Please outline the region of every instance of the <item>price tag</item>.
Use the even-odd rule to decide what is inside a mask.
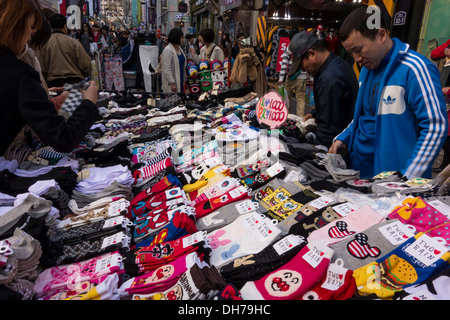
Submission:
[[[424,234],[405,249],[404,251],[408,254],[415,258],[426,266],[430,266],[437,261],[448,251],[444,244],[437,239],[429,237],[428,235]]]
[[[303,259],[307,262],[314,268],[316,268],[321,262],[325,255],[325,254],[326,253],[316,246],[312,246],[309,251],[302,256]]]
[[[355,211],[356,207],[350,203],[346,202],[332,207],[334,211],[342,217],[344,217],[351,213]]]
[[[307,241],[302,237],[296,235],[290,234],[285,237],[274,244],[273,247],[278,254],[279,255],[281,255],[295,247]]]
[[[125,199],[122,198],[122,199],[115,201],[111,202],[108,206],[108,216],[115,216],[126,212],[128,209],[130,202]]]
[[[116,253],[112,254],[105,254],[105,256],[100,258],[96,263],[95,266],[95,273],[100,273],[105,271],[106,270],[112,270],[117,267],[117,268],[121,266],[121,258],[120,254]]]
[[[117,245],[121,243],[124,238],[124,233],[122,232],[120,232],[108,237],[107,237],[103,240],[101,248],[103,249],[113,245]]]
[[[418,290],[418,291],[403,298],[403,300],[416,300],[414,301],[421,300],[436,300],[435,296],[429,291],[425,289],[421,290]]]
[[[220,173],[227,170],[229,168],[226,165],[222,165],[218,167],[213,170],[214,173]]]
[[[230,191],[229,194],[233,199],[238,197],[245,193],[247,193],[247,189],[243,186],[240,186]]]
[[[250,200],[244,200],[246,201],[242,201],[235,204],[236,209],[238,210],[239,214],[245,214],[257,210],[258,204]]]
[[[78,182],[82,180],[90,177],[90,170],[88,169],[81,171],[77,174],[77,182]]]
[[[270,176],[272,177],[276,175],[282,171],[284,170],[284,168],[282,164],[278,162],[277,162],[266,170],[266,173]]]
[[[119,217],[109,218],[111,219],[106,219],[104,225],[103,224],[103,229],[106,229],[121,225],[122,225],[124,221],[124,217],[122,216],[117,216]]]
[[[248,228],[250,229],[255,227],[257,225],[262,222],[265,218],[255,211],[254,211],[246,215],[245,218],[242,220],[244,225]]]
[[[319,210],[320,209],[325,207],[329,205],[334,202],[334,199],[331,198],[326,196],[320,196],[320,197],[316,199],[309,202],[308,201],[308,205],[312,206]]]
[[[274,224],[272,224],[270,220],[266,219],[261,222],[263,223],[258,224],[255,229],[254,229],[258,236],[262,238],[264,240],[274,235]]]
[[[325,280],[321,286],[322,288],[334,291],[338,290],[345,282],[345,275],[347,271],[348,270],[344,268],[338,264],[334,263],[331,263],[328,268],[326,274],[326,276]]]
[[[404,224],[399,221],[397,221],[384,225],[379,228],[379,230],[386,239],[387,239],[394,245],[399,245],[414,235],[414,228],[410,226]]]
[[[191,246],[197,243],[205,240],[204,235],[205,234],[201,231],[200,231],[186,237],[184,237],[182,242],[183,244],[183,248],[185,248],[189,246]]]

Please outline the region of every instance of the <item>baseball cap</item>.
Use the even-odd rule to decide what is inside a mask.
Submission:
[[[313,33],[308,31],[304,31],[294,35],[290,42],[288,49],[289,52],[292,53],[292,63],[288,71],[288,75],[290,76],[294,74],[298,71],[301,66],[301,60],[305,53],[319,40],[317,36]]]

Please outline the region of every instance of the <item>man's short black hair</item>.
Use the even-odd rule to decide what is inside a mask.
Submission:
[[[202,37],[205,43],[210,43],[214,42],[215,33],[214,32],[212,29],[204,29],[200,31],[199,36],[203,36]]]
[[[318,40],[310,49],[321,52],[324,52],[328,50],[328,48],[325,41],[323,40]]]
[[[183,37],[183,33],[181,29],[175,28],[174,28],[170,30],[168,37],[168,43],[174,44],[181,45],[181,38]]]
[[[339,37],[341,42],[346,41],[349,37],[352,32],[357,31],[361,33],[361,35],[372,40],[374,40],[380,28],[374,28],[376,27],[369,28],[368,21],[373,19],[371,11],[368,12],[368,6],[362,6],[352,11],[345,19],[341,26],[339,33]],[[380,13],[380,27],[387,30],[387,24]]]
[[[64,27],[67,23],[67,19],[64,15],[57,13],[58,14],[54,14],[51,16],[49,21],[52,28],[53,29],[57,29],[57,30],[61,29],[65,28]]]

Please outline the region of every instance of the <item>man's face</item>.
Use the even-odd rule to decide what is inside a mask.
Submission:
[[[386,50],[385,46],[387,38],[386,30],[380,29],[376,36],[373,40],[369,38],[365,37],[358,31],[353,31],[350,35],[348,39],[342,42],[342,44],[346,51],[354,58],[356,63],[360,63],[364,67],[370,70],[376,69],[380,64],[386,54]]]
[[[307,52],[302,58],[301,65],[302,70],[307,72],[309,75],[314,76],[319,70],[321,65],[318,61],[318,52],[310,49]]]

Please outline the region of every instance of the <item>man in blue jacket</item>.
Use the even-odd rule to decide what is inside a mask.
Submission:
[[[349,153],[346,160],[351,168],[360,172],[360,177],[369,178],[385,171],[399,171],[406,177],[410,179],[418,177],[431,178],[431,168],[445,140],[448,128],[445,102],[440,85],[438,69],[426,58],[410,49],[408,45],[395,38],[390,38],[386,29],[383,25],[375,29],[368,23],[372,18],[366,7],[360,7],[349,14],[340,28],[340,39],[344,47],[362,67],[359,79],[360,87],[355,107],[354,119],[348,127],[337,136],[329,151],[336,154],[346,148]]]

